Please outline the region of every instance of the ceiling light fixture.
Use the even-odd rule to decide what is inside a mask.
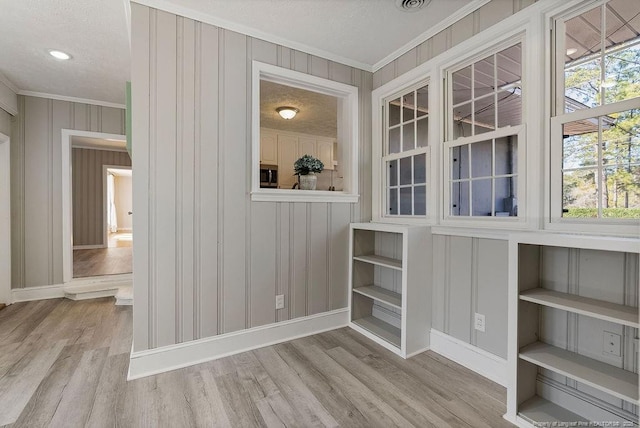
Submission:
[[[293,107],[284,106],[282,107],[278,107],[276,110],[281,117],[286,120],[289,120],[294,118],[299,111],[298,109]]]
[[[59,50],[49,50],[48,53],[55,58],[59,60],[68,60],[72,58],[71,55]]]
[[[575,54],[578,51],[577,48],[568,48],[566,51],[566,55],[570,56],[571,55]]]

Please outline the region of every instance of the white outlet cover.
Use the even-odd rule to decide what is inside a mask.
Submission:
[[[475,321],[474,326],[476,330],[483,332],[485,332],[485,317],[483,314],[475,313]]]
[[[283,295],[277,295],[276,298],[276,309],[283,309],[285,306],[285,296]]]
[[[618,334],[606,331],[604,331],[603,340],[603,353],[609,355],[620,357],[621,355],[621,336]]]

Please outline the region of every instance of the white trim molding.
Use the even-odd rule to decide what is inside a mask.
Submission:
[[[54,94],[40,92],[21,90],[16,94],[20,95],[64,101],[87,104],[91,105],[114,108],[122,109],[126,109],[126,105],[117,103],[103,101],[69,96]]]
[[[64,284],[51,285],[34,287],[29,287],[12,289],[11,293],[12,293],[11,303],[24,302],[29,301],[51,299],[64,297]]]
[[[174,345],[148,350],[131,353],[128,376],[128,380],[136,379],[178,369],[244,352],[347,326],[349,318],[349,308],[345,308],[332,311],[286,321],[229,333]]]
[[[434,329],[431,329],[430,340],[430,349],[435,352],[485,377],[494,382],[506,387],[508,379],[507,360]]]
[[[17,88],[13,84],[6,76],[0,73],[0,108],[6,111],[13,116],[18,114]]]

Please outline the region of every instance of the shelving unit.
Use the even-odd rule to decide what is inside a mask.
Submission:
[[[428,227],[372,223],[355,223],[350,225],[350,286],[349,299],[351,327],[395,353],[406,358],[428,349],[431,313],[431,236]]]
[[[606,421],[625,426],[637,426],[637,417],[625,410],[616,411],[613,406],[597,405],[599,399],[581,391],[569,399],[557,392],[548,392],[552,389],[544,381],[543,370],[547,370],[589,388],[594,388],[600,395],[605,394],[613,400],[617,399],[637,406],[639,397],[638,374],[610,364],[606,356],[584,355],[570,348],[544,342],[543,326],[547,317],[573,313],[575,324],[581,317],[613,323],[637,339],[639,324],[639,313],[636,301],[614,302],[552,290],[543,273],[543,251],[548,247],[563,248],[571,251],[596,250],[589,253],[590,263],[607,263],[613,253],[624,253],[622,257],[640,254],[640,239],[590,237],[581,235],[562,235],[543,233],[512,234],[509,241],[509,326],[508,349],[509,377],[506,419],[521,427],[531,427],[554,422],[570,422]],[[637,300],[637,289],[633,294]]]

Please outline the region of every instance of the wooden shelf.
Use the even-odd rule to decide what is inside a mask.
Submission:
[[[638,378],[636,374],[578,354],[540,342],[536,342],[520,350],[519,357],[534,364],[571,378],[617,397],[637,404],[638,398]]]
[[[560,406],[538,396],[535,396],[519,406],[518,416],[533,424],[538,424],[541,422],[587,422],[587,420],[572,412]]]
[[[540,288],[537,288],[525,291],[520,294],[520,299],[523,300],[547,306],[620,324],[636,328],[640,327],[638,312],[638,308],[622,305],[560,292],[553,291]]]
[[[370,285],[361,287],[353,288],[353,292],[355,292],[365,296],[384,303],[391,306],[401,310],[402,308],[402,298],[401,294],[396,293],[376,285]]]
[[[399,348],[401,345],[401,330],[377,318],[371,316],[369,317],[353,320],[352,322],[362,328],[370,332],[376,336],[386,341]]]
[[[403,261],[391,258],[375,255],[363,255],[359,256],[354,256],[353,259],[356,260],[376,265],[393,269],[402,271],[402,262]]]

